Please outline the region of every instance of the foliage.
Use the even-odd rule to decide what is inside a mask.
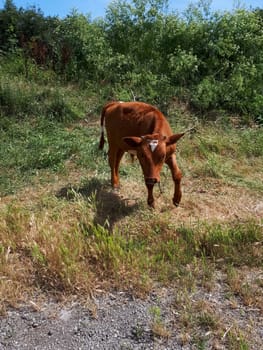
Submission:
[[[167,0],[138,0],[128,1],[124,0],[112,1],[109,5],[104,19],[91,21],[89,17],[73,11],[65,18],[45,17],[40,9],[34,7],[17,9],[11,0],[7,0],[0,12],[0,53],[10,59],[10,53],[14,57],[21,56],[20,69],[26,77],[30,78],[32,62],[58,74],[58,79],[77,82],[84,86],[96,86],[98,93],[106,100],[122,98],[126,100],[136,97],[156,104],[166,111],[167,106],[174,97],[186,102],[194,109],[202,114],[217,109],[238,113],[246,121],[248,115],[262,125],[263,101],[262,97],[263,65],[262,9],[250,10],[238,8],[228,12],[211,12],[211,1],[200,1],[192,5],[181,15],[169,12]]]
[[[68,80],[80,80],[85,81],[87,80],[98,81],[103,78],[103,74],[105,70],[105,65],[108,55],[108,49],[107,49],[103,31],[96,23],[91,23],[90,19],[80,14],[74,11],[60,22],[54,32],[54,41],[55,39],[54,51],[57,57],[57,71],[65,75]]]

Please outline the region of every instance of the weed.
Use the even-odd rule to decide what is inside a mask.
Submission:
[[[241,286],[241,282],[239,274],[238,274],[236,269],[232,266],[230,264],[227,268],[227,281],[230,287],[231,291],[235,294],[239,293],[240,291]]]
[[[36,243],[32,246],[31,250],[31,254],[34,262],[35,261],[38,264],[42,265],[46,265],[46,260],[44,255],[41,251],[37,243]]]
[[[154,335],[163,338],[169,338],[171,335],[170,331],[167,328],[162,321],[161,312],[160,308],[156,306],[152,307],[151,306],[150,313],[152,315],[152,319],[151,328]]]
[[[145,330],[144,329],[142,325],[140,324],[136,324],[132,329],[132,334],[134,338],[138,341],[141,341],[144,335]]]
[[[228,347],[230,350],[249,350],[250,348],[250,347],[245,336],[241,330],[237,327],[235,326],[234,328],[233,326],[227,335],[227,339]]]
[[[207,330],[213,329],[217,329],[218,327],[218,322],[215,318],[215,317],[212,312],[203,311],[198,315],[197,324],[201,327]]]
[[[261,302],[263,294],[261,289],[256,276],[252,280],[251,277],[248,281],[245,271],[239,270],[230,265],[227,269],[227,276],[226,280],[229,286],[230,290],[234,295],[239,296],[245,306],[253,306],[257,307],[262,308]]]

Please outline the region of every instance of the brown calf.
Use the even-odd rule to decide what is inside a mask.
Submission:
[[[164,163],[168,165],[171,171],[174,183],[174,191],[173,202],[175,206],[178,206],[182,196],[180,183],[182,175],[176,161],[175,151],[176,149],[176,143],[185,133],[173,134],[170,125],[162,113],[156,108],[148,104],[140,102],[112,102],[105,105],[102,111],[101,118],[101,135],[99,148],[102,149],[104,144],[104,119],[107,133],[107,137],[109,145],[109,150],[108,154],[111,171],[111,183],[114,188],[119,187],[119,165],[124,152],[136,152],[139,161],[141,165],[145,181],[148,191],[148,197],[147,201],[149,206],[154,207],[154,203],[153,190],[154,184],[160,182],[160,172]]]

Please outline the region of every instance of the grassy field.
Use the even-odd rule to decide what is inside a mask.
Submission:
[[[17,84],[18,89],[14,90],[13,83],[6,78],[1,83],[0,156],[0,310],[3,314],[8,306],[16,306],[36,295],[49,295],[70,298],[76,294],[79,298],[109,290],[126,290],[142,298],[157,285],[175,288],[175,308],[179,313],[178,321],[182,327],[182,344],[187,343],[191,333],[194,344],[205,344],[205,337],[212,337],[228,345],[228,349],[249,349],[249,344],[253,343],[252,325],[248,329],[240,324],[226,325],[220,313],[215,311],[209,301],[200,298],[195,303],[191,297],[194,291],[201,290],[208,293],[218,287],[218,283],[224,287],[224,293],[234,309],[236,302],[263,311],[262,277],[263,157],[263,130],[255,126],[242,127],[226,116],[210,121],[201,121],[180,106],[174,104],[169,111],[169,118],[175,132],[183,131],[194,125],[197,132],[187,135],[178,142],[177,158],[183,173],[183,197],[179,209],[172,206],[172,181],[168,167],[162,170],[162,194],[156,186],[155,192],[157,208],[151,211],[146,204],[146,190],[138,162],[132,163],[128,157],[124,158],[121,167],[121,187],[118,193],[111,190],[109,178],[110,173],[107,161],[107,153],[98,151],[99,132],[99,109],[88,91],[76,91],[76,87],[59,87],[55,89],[47,84],[35,87],[22,81]],[[170,336],[168,332],[159,320],[156,309],[153,331],[160,336]]]

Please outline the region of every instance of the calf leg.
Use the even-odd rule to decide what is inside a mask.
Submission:
[[[181,181],[182,175],[181,171],[177,165],[176,161],[176,157],[174,153],[171,157],[166,160],[166,163],[169,167],[171,171],[173,180],[174,182],[174,189],[173,204],[176,206],[178,206],[180,202],[182,194],[181,187]]]
[[[148,194],[147,202],[150,207],[153,208],[155,207],[154,204],[153,189],[154,185],[145,185],[147,186]]]
[[[116,154],[115,170],[115,174],[117,175],[119,181],[119,170],[120,162],[123,156],[124,152],[123,150],[119,149],[118,150]]]
[[[112,187],[117,188],[119,187],[119,167],[121,159],[124,153],[121,149],[111,148],[110,147],[108,155],[109,157],[109,163],[111,170],[111,181]]]

